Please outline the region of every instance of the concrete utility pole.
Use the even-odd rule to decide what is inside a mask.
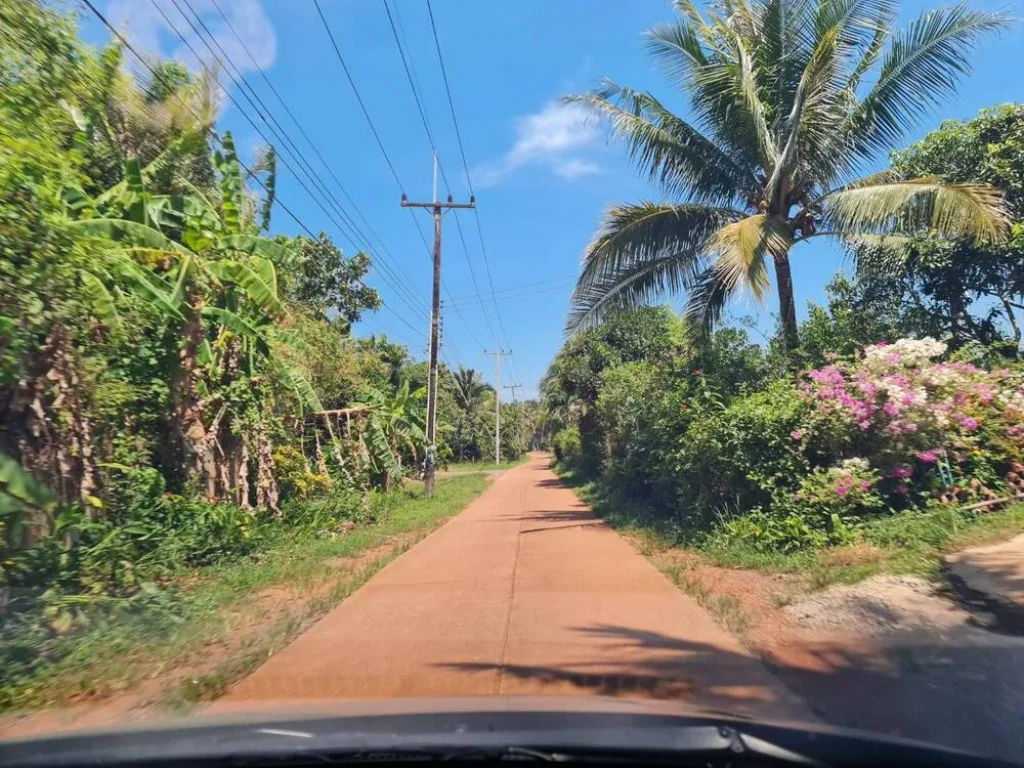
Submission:
[[[434,493],[436,461],[436,419],[440,306],[442,218],[443,211],[453,209],[475,209],[475,198],[471,195],[469,203],[454,203],[451,194],[444,203],[437,201],[437,159],[435,154],[434,163],[433,202],[410,202],[404,193],[401,199],[401,207],[431,209],[434,221],[433,277],[432,290],[432,307],[430,323],[429,366],[427,416],[427,452],[424,469],[425,495],[430,498]]]
[[[495,448],[496,464],[500,464],[500,415],[501,393],[501,357],[512,354],[512,350],[499,350],[491,352],[485,350],[484,355],[495,355],[496,381],[495,391],[496,399]]]

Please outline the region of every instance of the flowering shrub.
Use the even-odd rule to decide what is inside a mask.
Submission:
[[[1004,486],[1006,477],[1024,456],[1024,376],[1006,369],[987,371],[965,362],[934,362],[947,349],[943,343],[927,338],[919,340],[903,339],[891,345],[867,346],[861,359],[851,364],[834,364],[809,372],[799,388],[809,407],[807,423],[791,433],[809,455],[823,458],[854,454],[869,457],[872,469],[882,474],[881,494],[894,506],[908,506],[916,499],[954,490],[955,497],[989,495]]]
[[[865,458],[850,458],[828,468],[820,467],[799,479],[799,489],[794,493],[777,490],[769,510],[758,510],[725,522],[720,533],[728,539],[741,540],[758,547],[788,551],[802,548],[841,544],[852,540],[857,522],[864,515],[881,510],[885,504],[877,491],[881,478]]]

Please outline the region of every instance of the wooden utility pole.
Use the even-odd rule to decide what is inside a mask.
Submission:
[[[496,380],[495,393],[496,397],[495,428],[495,452],[496,464],[500,464],[500,415],[501,393],[501,357],[512,354],[512,350],[502,350],[499,348],[496,352],[490,352],[485,350],[484,355],[495,355]]]
[[[404,193],[401,199],[401,207],[431,209],[434,221],[433,277],[432,288],[432,308],[430,322],[429,368],[427,414],[427,452],[424,470],[425,496],[433,496],[435,481],[436,457],[436,419],[437,397],[441,270],[442,214],[445,210],[475,208],[475,198],[471,196],[469,203],[454,203],[451,194],[444,203],[437,201],[437,159],[435,155],[434,163],[433,202],[410,202]]]

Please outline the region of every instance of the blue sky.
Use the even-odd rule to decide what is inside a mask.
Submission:
[[[447,214],[444,225],[445,300],[443,358],[482,370],[493,380],[493,364],[483,349],[513,348],[502,379],[522,383],[521,397],[535,396],[539,380],[561,343],[568,298],[581,254],[608,203],[661,197],[626,164],[621,146],[608,140],[603,130],[554,105],[560,95],[589,88],[601,75],[652,93],[685,116],[685,98],[670,88],[645,53],[640,35],[647,27],[673,18],[669,0],[521,0],[515,3],[433,0],[434,13],[477,201],[490,278],[487,273],[473,213]],[[358,324],[358,333],[384,333],[425,355],[430,279],[430,260],[410,213],[399,206],[401,192],[354,97],[311,0],[217,0],[256,61],[250,60],[209,0],[189,1],[342,207],[355,218],[360,232],[351,237],[336,226],[335,207],[328,202],[329,218],[299,183],[301,163],[282,151],[278,196],[313,231],[326,230],[347,255],[372,244],[372,254],[387,264],[369,278],[389,306]],[[320,0],[356,85],[406,193],[414,200],[430,199],[432,166],[430,145],[410,89],[382,0]],[[389,0],[452,194],[461,201],[470,195],[436,57],[425,0]],[[908,140],[917,138],[946,118],[969,118],[988,105],[1024,99],[1024,23],[985,41],[976,50],[974,75],[962,86],[959,97],[930,116]],[[147,0],[101,0],[99,7],[145,51],[196,61]],[[795,287],[801,316],[808,300],[821,300],[824,286],[844,261],[838,249],[817,241],[794,250]],[[237,107],[225,102],[220,125],[233,131],[244,159],[251,159],[262,140]],[[356,213],[261,77],[269,78],[359,209]],[[162,9],[201,53],[210,59],[170,0],[161,0]],[[1024,1],[974,0],[972,7],[1010,10],[1024,17]],[[735,315],[763,314],[761,327],[771,328],[773,303],[761,309],[742,303],[732,309]],[[83,29],[89,40],[105,41],[104,30],[84,12]],[[300,228],[278,208],[274,230],[295,234]],[[939,4],[904,0],[903,20]],[[269,137],[269,131],[225,75],[231,93]],[[415,214],[429,243],[432,225],[427,212]],[[465,249],[454,216],[459,216]]]

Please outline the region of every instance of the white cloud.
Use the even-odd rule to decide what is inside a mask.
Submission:
[[[509,174],[529,164],[543,165],[564,179],[572,180],[601,171],[595,163],[574,156],[577,152],[593,145],[599,136],[598,128],[581,107],[574,105],[562,105],[557,102],[549,102],[539,112],[519,118],[516,122],[516,139],[511,148],[496,162],[479,167],[475,171],[478,186],[488,186],[498,183]]]
[[[218,45],[210,44],[214,53],[223,60],[227,58],[243,74],[256,69],[264,70],[271,67],[276,57],[277,43],[275,31],[259,0],[218,0],[216,7],[211,0],[188,0],[188,4],[180,3],[181,11],[172,3],[161,2],[160,8],[178,31],[173,30],[149,0],[109,0],[106,15],[112,24],[146,55],[158,58],[172,58],[182,60],[195,69],[213,64],[214,56],[206,46],[206,32],[189,10],[190,5],[202,20]],[[177,35],[181,33],[199,55],[199,62]],[[195,34],[189,20],[204,34],[202,40]],[[230,29],[217,9],[219,5],[230,22]],[[221,77],[228,83],[226,71]],[[244,46],[235,36],[236,32]]]
[[[601,169],[596,163],[576,158],[571,158],[565,161],[557,163],[554,167],[554,172],[565,180],[572,181],[590,175],[600,173]]]

